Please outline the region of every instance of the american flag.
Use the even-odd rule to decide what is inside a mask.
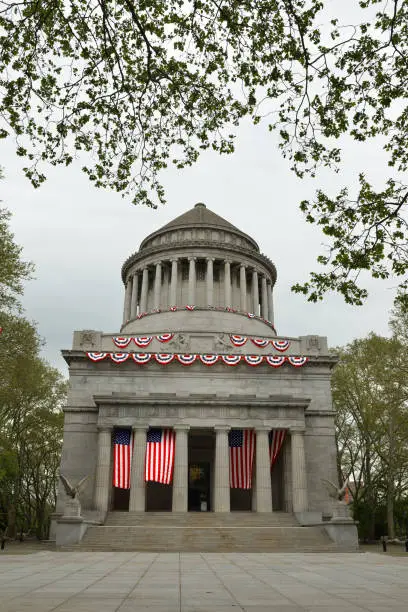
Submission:
[[[230,488],[250,489],[252,485],[252,475],[254,454],[255,438],[255,431],[248,429],[243,430],[230,430],[229,435],[230,467]]]
[[[127,429],[117,429],[114,433],[114,455],[113,478],[113,486],[122,489],[130,489],[131,454],[132,450],[131,439],[131,431]]]
[[[274,429],[269,433],[269,437],[270,459],[271,467],[273,467],[278,457],[284,441],[286,434],[286,429]]]
[[[170,429],[150,429],[147,433],[146,458],[145,463],[145,480],[157,482],[164,484],[170,484],[172,481],[174,464],[175,448],[175,432]]]

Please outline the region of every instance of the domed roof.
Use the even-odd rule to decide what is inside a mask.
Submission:
[[[233,233],[243,236],[252,243],[255,248],[259,251],[259,247],[253,239],[238,228],[220,216],[208,209],[204,203],[197,203],[194,207],[171,221],[145,238],[140,245],[140,250],[154,237],[164,232],[175,230],[180,228],[193,227],[203,227],[228,230]]]

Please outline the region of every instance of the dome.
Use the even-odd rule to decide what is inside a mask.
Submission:
[[[140,246],[140,250],[145,249],[153,243],[155,238],[164,234],[172,233],[177,230],[181,230],[193,228],[200,229],[208,228],[216,231],[218,230],[223,231],[240,236],[244,239],[248,247],[253,249],[259,252],[259,248],[256,242],[249,236],[232,224],[206,207],[205,203],[197,203],[194,207],[176,218],[148,236],[143,240]],[[211,238],[211,234],[207,236]]]
[[[161,331],[228,331],[232,333],[275,334],[273,323],[273,289],[276,279],[276,268],[270,259],[261,253],[257,244],[254,240],[231,223],[207,208],[202,202],[192,208],[149,235],[141,242],[140,249],[128,258],[122,268],[122,279],[126,287],[123,323],[121,329],[123,333],[145,333]]]

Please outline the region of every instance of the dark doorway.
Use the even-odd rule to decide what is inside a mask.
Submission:
[[[146,511],[161,512],[166,511],[171,512],[172,508],[172,485],[167,485],[155,482],[146,482]]]
[[[129,511],[129,505],[130,489],[123,489],[115,487],[113,489],[113,510],[118,511]]]
[[[231,512],[242,512],[251,511],[252,499],[252,489],[230,489],[230,508]]]
[[[200,462],[198,463],[189,463],[189,470],[188,493],[188,511],[195,512],[210,511],[210,463]]]
[[[213,430],[204,428],[190,429],[189,436],[188,461],[189,462],[188,485],[188,510],[191,512],[199,512],[212,511],[212,498],[213,472],[215,445],[215,438]]]

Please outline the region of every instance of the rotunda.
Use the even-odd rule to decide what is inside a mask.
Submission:
[[[121,269],[125,289],[123,319],[120,328],[114,334],[93,330],[74,331],[72,349],[61,351],[69,367],[70,384],[65,416],[61,472],[73,482],[89,476],[81,498],[82,516],[67,516],[65,491],[61,488],[52,529],[60,545],[79,541],[91,523],[117,525],[121,511],[142,527],[150,512],[215,514],[218,518],[238,511],[264,517],[267,525],[278,516],[292,517],[300,525],[321,524],[323,515],[331,516],[330,503],[321,479],[337,480],[335,435],[330,384],[331,370],[337,359],[329,353],[325,336],[278,336],[274,326],[273,303],[276,269],[271,260],[261,253],[255,240],[200,203],[144,239],[138,251],[128,258]],[[134,545],[148,547],[140,530]],[[105,530],[103,538],[110,538],[114,532]]]
[[[139,250],[126,261],[122,269],[122,278],[126,287],[122,333],[128,333],[167,329],[168,325],[182,329],[186,323],[189,329],[223,331],[234,330],[245,332],[274,334],[273,319],[273,289],[276,279],[276,269],[272,262],[260,252],[257,243],[250,237],[211,211],[201,202],[190,210],[144,239]],[[183,315],[169,317],[165,313],[172,307],[192,305],[199,311],[195,316],[187,318]],[[259,323],[254,321],[248,325],[247,312],[254,314]],[[203,316],[202,310],[218,311],[216,316]],[[143,314],[161,314],[151,319],[141,321]],[[220,309],[230,314],[219,315]],[[238,313],[245,316],[233,316]]]

